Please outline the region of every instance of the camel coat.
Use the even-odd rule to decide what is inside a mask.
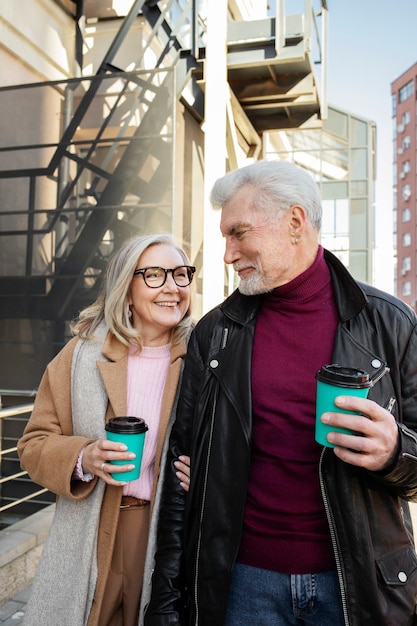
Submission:
[[[27,471],[32,480],[56,494],[74,500],[86,499],[96,486],[97,476],[89,483],[72,480],[72,474],[80,452],[90,440],[73,435],[71,404],[71,367],[74,348],[79,339],[75,336],[49,364],[41,381],[32,415],[18,444],[18,450],[22,468]],[[107,576],[109,570],[118,520],[122,488],[106,485],[100,516],[97,550],[98,576],[95,595],[87,626],[96,626],[104,593]],[[103,347],[103,354],[109,361],[96,361],[108,398],[106,421],[113,417],[127,414],[127,374],[128,348],[109,333]],[[186,348],[185,344],[173,347],[162,402],[155,462],[154,484],[151,505],[152,509],[160,468],[162,451],[172,410]]]

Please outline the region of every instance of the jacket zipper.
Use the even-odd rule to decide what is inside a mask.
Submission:
[[[325,510],[328,521],[330,533],[335,559],[337,575],[338,575],[343,614],[345,623],[345,626],[349,626],[349,622],[347,606],[346,592],[344,588],[341,563],[337,545],[334,525],[324,483],[322,471],[322,463],[325,452],[325,448],[324,447],[320,457],[319,470],[319,476],[321,492]]]
[[[211,415],[210,432],[204,477],[204,485],[201,509],[199,524],[199,531],[197,545],[195,565],[194,594],[195,616],[196,614],[195,626],[198,626],[199,622],[198,593],[199,562],[201,545],[202,528],[202,524],[205,506],[207,487],[207,480],[209,464],[209,460],[211,455],[211,450],[214,426],[216,408],[217,404],[217,397],[219,384],[217,380],[216,382],[213,405]]]
[[[404,458],[406,458],[410,459],[414,461],[417,461],[417,457],[416,456],[406,452],[405,452],[400,455]],[[411,432],[407,431],[403,431],[404,435],[404,436],[408,436],[410,438],[417,444],[417,439]]]
[[[207,489],[207,482],[209,463],[210,458],[215,418],[217,403],[217,397],[219,389],[219,383],[217,379],[214,391],[214,400],[211,413],[210,432],[204,477],[204,485],[202,503],[199,524],[199,530],[196,553],[195,568],[194,591],[194,597],[195,613],[196,617],[195,622],[195,626],[198,626],[199,622],[198,593],[199,560],[201,548],[202,525]],[[223,327],[222,339],[220,346],[222,350],[226,347],[229,329],[227,327]]]

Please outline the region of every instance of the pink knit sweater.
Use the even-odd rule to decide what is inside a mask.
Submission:
[[[128,415],[144,418],[149,429],[146,434],[140,475],[139,479],[128,483],[123,489],[123,494],[143,499],[150,500],[152,491],[154,464],[162,398],[170,357],[170,344],[159,347],[150,347],[144,346],[140,353],[136,354],[132,348],[129,352],[128,367],[127,396],[128,394],[127,409]]]

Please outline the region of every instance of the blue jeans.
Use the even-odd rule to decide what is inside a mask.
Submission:
[[[314,574],[290,575],[257,568],[241,564],[235,564],[232,576],[228,608],[225,626],[241,626],[245,624],[254,624],[258,626],[344,626],[344,622],[338,580],[336,572],[322,572]]]

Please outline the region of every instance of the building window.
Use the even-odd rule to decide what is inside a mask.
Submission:
[[[404,201],[408,201],[410,199],[411,195],[411,189],[410,184],[406,183],[408,184],[403,185],[402,190],[402,198]]]
[[[402,286],[402,295],[405,296],[410,296],[411,294],[411,282],[409,281],[405,281]]]
[[[411,139],[408,135],[403,138],[402,145],[403,150],[405,150],[409,148],[411,144]]]
[[[413,80],[411,80],[399,90],[399,102],[401,103],[408,99],[413,93],[413,84],[414,86]]]
[[[409,160],[403,162],[401,168],[400,174],[399,175],[400,179],[405,179],[408,172],[409,173],[411,170],[411,165]],[[394,166],[394,175],[396,170],[396,169]],[[395,184],[396,182],[396,176],[395,178]]]
[[[410,233],[404,233],[402,239],[402,244],[405,248],[406,247],[411,245],[411,237]]]
[[[405,208],[402,212],[402,222],[409,222],[411,219],[411,212],[409,208]]]
[[[404,132],[405,128],[410,122],[410,113],[411,112],[408,111],[404,112],[401,119],[401,123],[397,125],[397,132],[400,133]]]
[[[411,257],[408,256],[403,258],[402,267],[402,275],[405,275],[407,272],[411,270]]]
[[[405,126],[410,123],[410,111],[407,111],[403,113],[402,118],[402,124]]]

